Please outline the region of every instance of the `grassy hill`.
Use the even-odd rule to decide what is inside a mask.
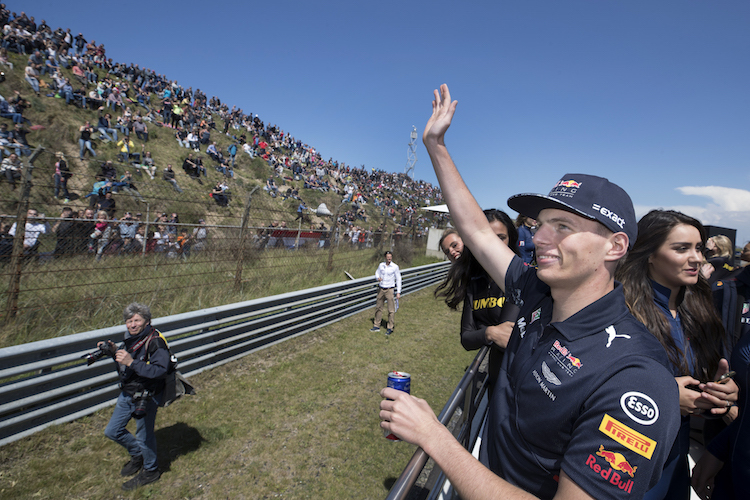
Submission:
[[[331,250],[310,247],[294,252],[281,248],[265,249],[255,239],[259,229],[272,221],[285,221],[292,230],[301,226],[295,219],[298,200],[271,197],[260,188],[273,171],[265,160],[238,151],[234,179],[226,179],[233,199],[226,208],[218,206],[208,194],[215,183],[225,178],[202,153],[208,173],[202,184],[186,175],[180,166],[190,150],[178,146],[173,129],[150,123],[147,150],[151,152],[158,169],[154,180],[147,175],[133,175],[143,202],[123,191],[115,195],[118,218],[127,210],[152,224],[158,213],[177,213],[188,232],[203,218],[209,230],[210,250],[186,259],[168,259],[163,254],[131,255],[104,255],[100,262],[85,253],[52,260],[56,242],[55,234],[41,236],[40,254],[46,256],[15,269],[0,261],[0,345],[7,345],[118,324],[122,307],[132,299],[149,303],[156,316],[176,313],[341,281],[345,270],[358,277],[372,273],[383,248],[357,248],[343,241]],[[6,80],[0,84],[0,94],[10,99],[16,90],[32,104],[25,114],[35,126],[44,127],[29,134],[29,144],[46,148],[34,163],[32,184],[28,199],[29,206],[46,215],[53,226],[65,205],[79,211],[89,206],[85,195],[90,192],[102,161],[112,160],[119,176],[132,167],[117,161],[117,145],[98,140],[94,141],[97,157],[79,161],[79,128],[87,119],[96,125],[98,112],[66,104],[64,99],[47,96],[49,89],[42,89],[41,96],[36,96],[22,75],[27,58],[10,53],[15,70],[6,70]],[[64,152],[74,176],[69,180],[70,203],[54,198],[53,176],[56,151]],[[309,208],[325,203],[333,213],[341,203],[341,194],[304,189],[302,180],[287,180],[280,190],[296,187]],[[11,215],[4,221],[9,228],[22,204],[23,189],[12,190],[8,183],[0,181],[0,215]],[[389,233],[400,223],[369,203],[363,206],[368,219],[357,224],[376,227],[384,223]],[[176,192],[160,175],[167,162],[172,164],[183,193]],[[400,246],[394,261],[409,266],[414,255],[411,243]],[[211,138],[223,152],[234,139],[214,129]],[[16,310],[9,307],[14,275],[21,278]],[[310,224],[333,226],[333,217],[310,214]],[[247,229],[242,237],[240,226],[247,210]],[[218,115],[213,115],[217,129],[222,130],[224,123]],[[151,107],[158,110],[161,100],[152,95]],[[394,193],[402,207],[409,201]],[[133,114],[144,109],[131,104]],[[138,152],[142,144],[133,136]],[[69,69],[62,72],[74,81]],[[342,205],[342,212],[351,207]]]

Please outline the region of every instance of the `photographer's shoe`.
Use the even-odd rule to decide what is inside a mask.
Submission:
[[[157,469],[150,471],[144,469],[137,475],[122,485],[122,490],[130,491],[142,486],[155,482],[160,479],[161,472]]]
[[[143,456],[138,456],[136,457],[131,457],[131,460],[122,468],[121,472],[121,476],[131,476],[135,474],[140,471],[143,465]]]

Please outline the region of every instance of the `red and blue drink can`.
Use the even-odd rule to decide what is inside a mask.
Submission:
[[[387,381],[387,387],[402,391],[410,394],[410,389],[411,377],[408,373],[396,371],[393,371],[388,374]],[[384,434],[386,438],[392,441],[401,441],[398,437],[393,434],[388,433],[384,430]]]

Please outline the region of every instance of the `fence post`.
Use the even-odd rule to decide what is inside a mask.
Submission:
[[[239,252],[235,277],[234,287],[235,291],[239,291],[241,287],[244,258],[245,249],[246,229],[248,223],[250,207],[253,194],[259,189],[259,186],[255,186],[249,194],[240,229],[239,242]]]
[[[8,296],[6,304],[6,311],[4,324],[7,326],[15,318],[18,307],[18,296],[20,292],[20,282],[23,260],[23,244],[25,237],[25,224],[27,220],[27,214],[32,184],[33,163],[36,159],[44,150],[43,146],[38,146],[29,158],[27,164],[25,171],[25,177],[20,201],[18,207],[16,217],[16,229],[13,242],[12,253],[9,269],[10,271],[10,279],[8,289]]]
[[[333,270],[333,263],[334,247],[333,243],[336,236],[336,230],[337,232],[339,214],[341,207],[344,205],[345,201],[342,201],[335,210],[334,219],[333,225],[331,229],[330,236],[329,255],[327,267],[327,271],[330,272]],[[338,247],[338,240],[337,245]]]

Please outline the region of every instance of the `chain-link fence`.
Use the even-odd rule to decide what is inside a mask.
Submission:
[[[14,186],[1,183],[2,217],[0,224],[0,290],[3,300],[0,311],[5,345],[111,325],[123,305],[133,300],[150,303],[156,315],[171,314],[345,280],[344,270],[358,278],[373,273],[384,249],[394,249],[396,263],[408,264],[426,238],[422,237],[429,222],[423,218],[400,229],[392,214],[374,208],[350,223],[337,223],[337,213],[352,212],[334,193],[304,190],[306,204],[319,208],[298,210],[300,201],[286,194],[293,183],[282,179],[278,196],[273,197],[258,186],[211,170],[194,178],[178,169],[172,182],[165,180],[162,168],[154,175],[139,164],[140,159],[106,163],[91,159],[86,169],[79,169],[66,180],[59,170],[60,155],[40,149],[24,159]]]

